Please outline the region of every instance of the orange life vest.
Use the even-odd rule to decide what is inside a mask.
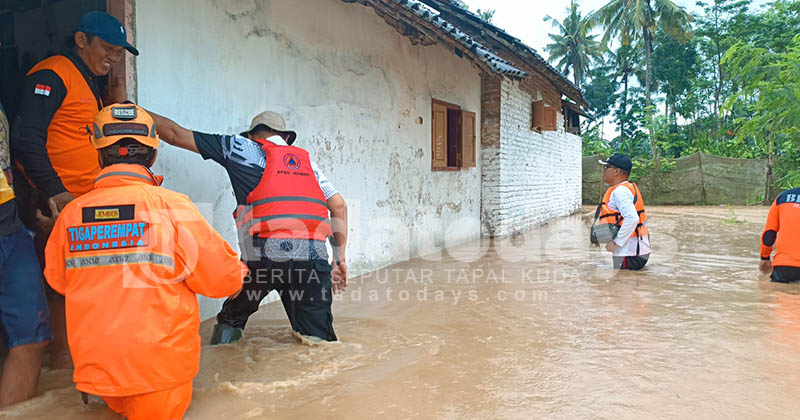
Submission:
[[[332,234],[332,227],[325,198],[311,166],[308,152],[300,148],[292,146],[279,146],[267,140],[254,140],[261,145],[266,154],[266,166],[260,182],[248,196],[246,206],[240,206],[233,214],[240,232],[264,238],[327,240]]]
[[[627,182],[622,183],[607,189],[598,208],[595,220],[595,225],[608,224],[613,224],[621,226],[624,219],[620,213],[611,209],[608,203],[613,192],[616,188],[623,187],[628,188],[632,193],[634,197],[634,204],[639,215],[639,222],[636,228],[631,235],[631,237],[644,237],[649,235],[649,231],[646,223],[647,217],[644,205],[644,200],[638,187],[635,183]]]
[[[55,113],[47,129],[46,147],[51,164],[67,190],[75,196],[84,194],[91,190],[100,171],[96,150],[91,145],[86,127],[91,125],[95,116],[102,107],[102,100],[95,95],[84,76],[69,58],[57,54],[40,62],[29,71],[28,75],[43,70],[51,70],[57,74],[66,87],[66,96],[61,105]]]

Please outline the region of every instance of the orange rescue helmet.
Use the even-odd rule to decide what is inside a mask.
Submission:
[[[142,107],[132,104],[115,104],[104,107],[95,117],[93,130],[90,137],[91,143],[97,150],[110,146],[124,138],[130,138],[144,145],[156,149],[159,145],[159,138],[156,132],[154,120]]]

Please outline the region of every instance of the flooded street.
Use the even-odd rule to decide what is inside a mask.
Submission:
[[[773,284],[758,275],[758,243],[767,211],[766,207],[653,207],[649,212],[654,252],[644,272],[613,272],[609,253],[588,247],[588,221],[581,214],[565,218],[506,241],[477,241],[443,253],[441,260],[417,259],[350,280],[349,290],[334,303],[335,328],[341,343],[302,343],[292,334],[280,303],[268,304],[249,322],[244,342],[205,349],[187,419],[484,419],[688,419],[795,419],[800,417],[800,285]],[[45,372],[38,397],[0,414],[1,419],[113,419],[100,403],[84,408],[67,372]],[[205,322],[201,331],[207,343],[212,323]]]

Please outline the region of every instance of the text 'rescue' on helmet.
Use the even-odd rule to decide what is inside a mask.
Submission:
[[[105,148],[125,138],[130,138],[148,147],[159,148],[159,138],[156,133],[155,123],[150,115],[142,108],[134,104],[114,104],[103,108],[95,117],[90,137],[91,145],[97,149]]]

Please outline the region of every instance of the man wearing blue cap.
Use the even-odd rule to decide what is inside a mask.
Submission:
[[[604,166],[603,173],[603,181],[610,186],[604,195],[595,215],[595,221],[592,227],[591,242],[596,245],[605,244],[606,250],[612,253],[614,269],[633,270],[641,270],[646,265],[651,251],[644,200],[638,186],[628,180],[633,164],[626,154],[615,153],[604,161],[598,161]]]
[[[104,12],[92,11],[83,16],[73,37],[75,47],[64,50],[61,54],[45,59],[32,68],[24,81],[19,114],[12,131],[11,148],[16,162],[22,171],[17,174],[15,186],[19,200],[20,212],[26,225],[37,233],[37,247],[41,257],[52,223],[66,204],[76,197],[91,190],[95,179],[100,172],[96,150],[90,144],[87,129],[104,103],[125,102],[127,95],[119,80],[112,80],[104,98],[100,94],[98,78],[107,75],[127,50],[136,56],[139,52],[128,42],[125,28],[117,19]],[[51,311],[54,334],[51,363],[53,367],[71,367],[65,334],[63,301],[51,301]],[[40,215],[51,216],[50,223]]]

